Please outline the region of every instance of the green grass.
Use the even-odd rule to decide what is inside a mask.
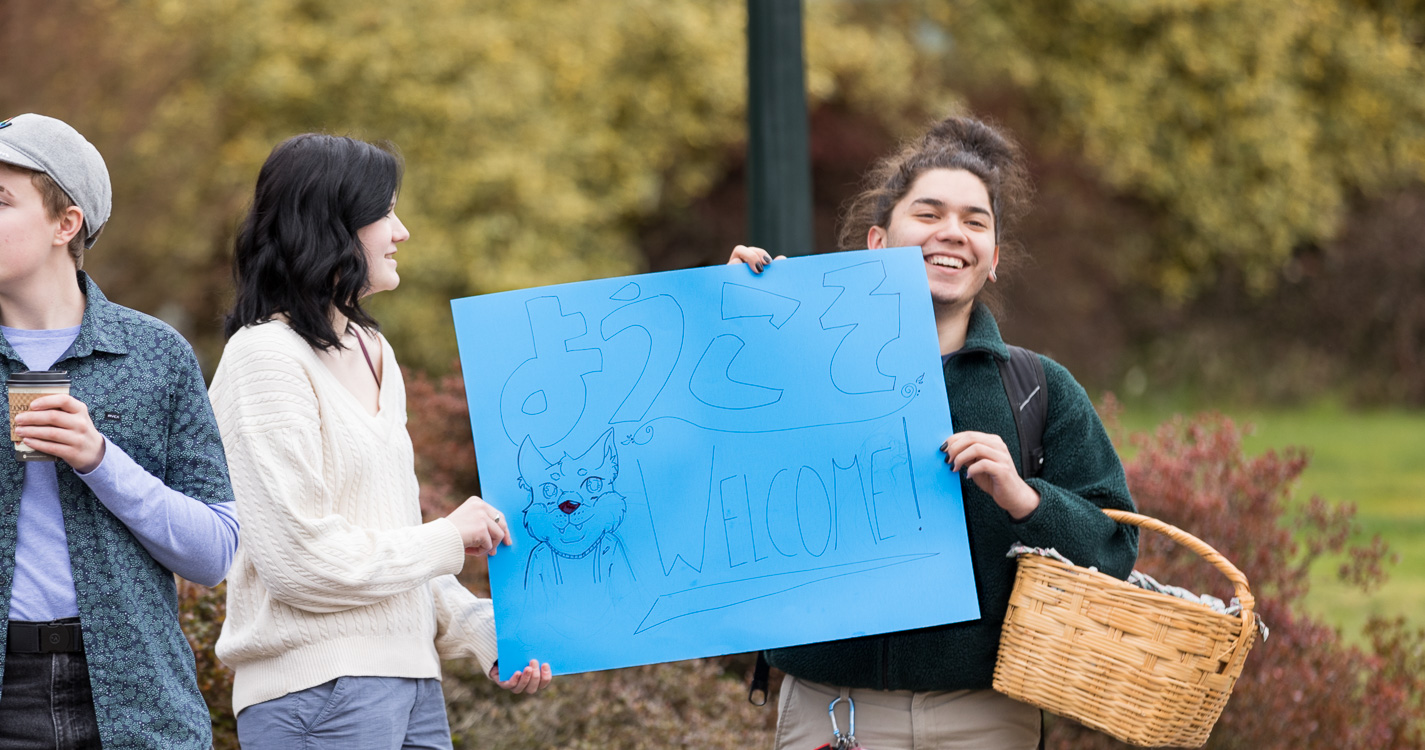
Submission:
[[[1330,403],[1295,409],[1219,409],[1239,423],[1254,425],[1243,444],[1249,455],[1296,445],[1309,450],[1310,462],[1293,494],[1301,501],[1315,494],[1335,503],[1355,502],[1363,540],[1378,533],[1399,557],[1399,564],[1388,567],[1389,581],[1379,589],[1365,594],[1339,581],[1335,573],[1340,560],[1321,560],[1313,570],[1312,590],[1304,606],[1309,612],[1338,627],[1353,643],[1361,641],[1361,629],[1369,615],[1404,616],[1415,626],[1425,626],[1425,411],[1352,411]],[[1123,413],[1123,424],[1131,430],[1151,429],[1174,411],[1164,406],[1132,406]]]

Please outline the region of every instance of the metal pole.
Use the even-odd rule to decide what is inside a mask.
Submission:
[[[803,55],[802,0],[748,0],[748,189],[749,243],[788,257],[813,253],[813,232],[808,123]]]

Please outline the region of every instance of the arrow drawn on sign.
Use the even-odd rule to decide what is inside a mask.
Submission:
[[[766,317],[774,328],[780,329],[801,305],[798,300],[740,284],[726,283],[723,285],[722,308],[722,319]]]
[[[708,585],[659,596],[648,613],[635,631],[635,635],[672,620],[691,615],[725,608],[771,596],[822,581],[908,563],[935,556],[939,553],[921,553],[881,558],[799,571],[794,571]]]

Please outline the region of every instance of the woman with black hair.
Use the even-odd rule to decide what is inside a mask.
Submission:
[[[1017,563],[1006,555],[1012,543],[1056,549],[1076,563],[1125,579],[1137,555],[1137,529],[1111,521],[1100,509],[1134,510],[1120,461],[1085,391],[1064,367],[1038,354],[1048,392],[1041,461],[1037,470],[1021,471],[1016,422],[998,366],[1011,356],[985,298],[1001,272],[1009,228],[1027,208],[1031,190],[1021,151],[1005,132],[971,117],[949,117],[873,167],[841,221],[841,249],[918,247],[922,250],[955,432],[940,446],[950,470],[959,474],[981,615],[978,621],[767,651],[767,661],[789,675],[782,684],[775,746],[779,750],[811,749],[833,738],[831,717],[875,750],[1029,750],[1040,743],[1040,711],[990,689],[1001,632]],[[760,248],[736,246],[729,263],[746,263],[757,274],[775,260]],[[898,602],[874,601],[877,607],[895,607]]]
[[[243,748],[451,748],[439,675],[443,658],[474,657],[497,680],[494,620],[489,600],[475,598],[455,578],[468,554],[493,554],[511,539],[502,513],[474,496],[445,517],[422,524],[401,371],[376,322],[360,305],[365,296],[397,288],[397,247],[411,236],[394,212],[403,166],[392,151],[350,138],[307,133],[278,144],[259,172],[252,209],[240,228],[233,256],[237,298],[224,326],[228,342],[210,391],[231,470],[242,532],[239,550],[228,581],[227,614],[216,652],[235,672],[233,698]],[[534,661],[501,686],[516,692],[534,692],[550,682],[549,667]]]

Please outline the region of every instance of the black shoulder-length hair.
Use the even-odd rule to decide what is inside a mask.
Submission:
[[[358,240],[357,231],[387,215],[402,180],[403,162],[391,144],[374,144],[346,137],[310,133],[293,137],[276,146],[260,170],[251,210],[238,229],[232,262],[237,298],[223,325],[226,338],[245,326],[270,320],[275,314],[285,314],[292,329],[317,351],[341,347],[341,333],[333,329],[330,312],[334,308],[355,324],[375,330],[379,325],[359,304],[369,279],[366,252]]]

